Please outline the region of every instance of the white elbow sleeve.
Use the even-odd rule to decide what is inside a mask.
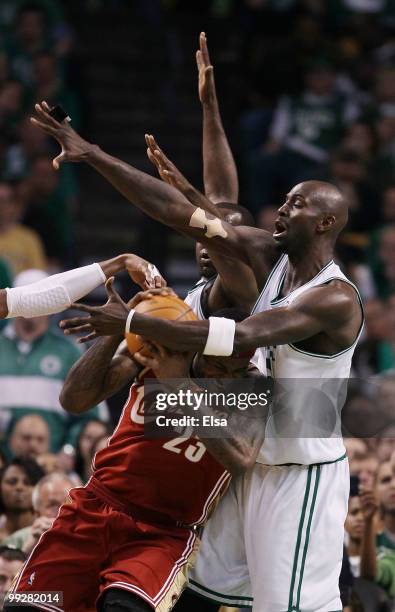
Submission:
[[[6,289],[7,297],[8,318],[21,316],[27,318],[48,315],[60,312],[69,307],[71,303],[81,298],[103,283],[106,279],[105,274],[99,264],[95,263],[90,265],[54,275],[29,285]]]
[[[209,332],[205,348],[203,354],[207,355],[224,356],[230,356],[233,352],[234,345],[235,325],[236,327],[235,321],[226,318],[218,317],[209,317]]]

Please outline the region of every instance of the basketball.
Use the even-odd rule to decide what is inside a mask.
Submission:
[[[156,295],[139,303],[135,308],[136,312],[159,318],[176,321],[192,321],[197,320],[195,313],[184,301],[177,297],[171,296],[164,296]],[[128,348],[131,354],[133,354],[144,349],[144,340],[140,335],[130,332],[125,335]]]

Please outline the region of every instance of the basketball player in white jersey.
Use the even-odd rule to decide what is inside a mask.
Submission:
[[[174,188],[104,153],[100,148],[85,141],[68,124],[60,123],[50,116],[46,105],[35,105],[38,117],[34,122],[61,143],[62,151],[53,162],[56,168],[62,161],[85,161],[100,173],[132,203],[154,218],[196,239],[219,253],[243,261],[253,270],[262,298],[260,303],[269,303],[269,308],[237,324],[224,318],[180,324],[121,310],[116,316],[104,308],[89,311],[90,318],[77,318],[65,324],[88,333],[87,339],[119,332],[126,319],[130,330],[175,350],[193,350],[225,356],[235,351],[264,347],[260,363],[265,365],[268,357],[274,377],[340,379],[349,376],[352,354],[361,329],[363,316],[358,293],[332,261],[336,239],[347,220],[347,203],[337,188],[329,183],[310,181],[294,186],[281,207],[273,236],[259,229],[232,226],[192,204]],[[342,553],[343,525],[347,509],[348,485],[348,467],[343,444],[340,438],[299,438],[294,434],[287,441],[266,439],[256,465],[238,483],[238,515],[243,517],[242,527],[245,546],[244,561],[248,560],[255,612],[283,612],[287,610],[330,612],[341,610],[338,583]],[[220,585],[221,579],[213,570],[204,586],[214,592],[230,597],[237,588],[241,603],[246,602],[244,585]],[[275,250],[285,253],[285,259],[278,261],[278,266],[284,265],[282,281],[276,287],[267,278]],[[237,578],[243,577],[242,571],[237,571]]]

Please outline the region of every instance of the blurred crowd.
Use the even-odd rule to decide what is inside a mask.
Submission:
[[[335,182],[347,195],[350,203],[350,224],[341,239],[337,256],[362,293],[367,323],[355,355],[352,385],[343,415],[352,478],[349,511],[345,532],[345,560],[342,575],[342,592],[347,610],[373,612],[392,609],[395,593],[395,0],[204,0],[198,7],[214,27],[223,28],[218,75],[219,90],[230,66],[235,100],[220,100],[223,112],[237,113],[239,132],[235,140],[244,204],[251,209],[259,226],[271,230],[279,203],[290,186],[311,177]],[[0,287],[25,284],[74,264],[73,243],[78,202],[78,177],[74,166],[65,164],[57,174],[50,163],[57,146],[28,121],[35,100],[43,100],[66,107],[77,130],[84,120],[74,53],[75,35],[64,14],[64,6],[55,0],[1,0],[0,11]],[[81,353],[74,343],[58,333],[50,317],[15,319],[0,330],[0,594],[6,591],[12,578],[41,535],[51,525],[70,488],[88,481],[93,455],[105,445],[114,423],[105,404],[80,417],[64,413],[58,398],[66,375]],[[170,24],[177,11],[193,11],[195,2],[149,0],[141,5],[152,21],[165,10]],[[90,0],[84,4],[92,12],[124,5],[122,0]]]

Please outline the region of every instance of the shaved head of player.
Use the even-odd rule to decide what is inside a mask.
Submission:
[[[346,224],[348,217],[348,207],[347,202],[336,186],[325,182],[315,181],[308,181],[294,186],[286,197],[285,203],[279,208],[273,237],[281,251],[286,253],[292,258],[297,258],[299,253],[304,253],[311,250],[318,255],[324,252],[333,253],[334,246],[339,234]]]

